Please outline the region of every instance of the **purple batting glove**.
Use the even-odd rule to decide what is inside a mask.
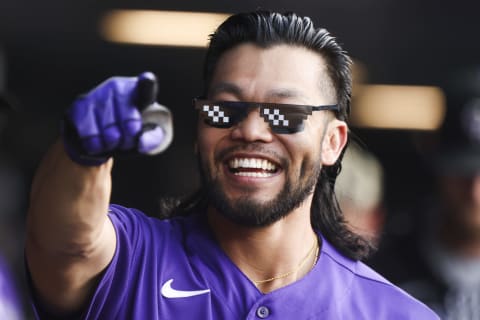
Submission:
[[[76,100],[66,113],[63,125],[63,134],[66,151],[72,160],[83,165],[99,165],[105,162],[116,153],[130,152],[149,153],[164,143],[165,135],[162,128],[158,127],[158,123],[150,123],[146,125],[141,113],[153,108],[150,106],[155,104],[154,99],[156,95],[156,79],[152,73],[146,72],[137,77],[114,77],[107,80],[85,95]]]

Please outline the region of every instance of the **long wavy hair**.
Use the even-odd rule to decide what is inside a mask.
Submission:
[[[244,43],[252,43],[264,49],[275,45],[284,44],[305,47],[321,55],[326,61],[328,74],[335,88],[337,103],[341,109],[334,114],[339,120],[347,121],[350,111],[351,92],[352,88],[351,69],[352,60],[327,30],[322,28],[315,28],[312,20],[308,17],[301,17],[293,13],[282,14],[268,11],[256,11],[248,13],[242,13],[231,16],[223,23],[217,29],[210,37],[210,42],[206,55],[204,67],[204,94],[206,96],[219,59],[227,50]],[[334,192],[335,181],[341,169],[341,162],[345,149],[334,165],[323,167],[315,187],[311,213],[311,223],[313,228],[320,231],[324,237],[345,255],[355,260],[360,260],[366,257],[371,253],[373,246],[366,240],[348,229]],[[192,210],[205,209],[208,204],[208,197],[202,188],[195,193],[189,196],[173,207],[174,214],[181,215],[189,214]]]

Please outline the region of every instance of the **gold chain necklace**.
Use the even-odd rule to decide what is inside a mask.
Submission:
[[[319,240],[315,241],[312,247],[307,254],[298,265],[294,269],[287,272],[267,279],[261,280],[253,280],[254,284],[257,285],[266,283],[287,277],[301,269],[313,252],[315,252],[315,256],[314,261],[310,269],[311,270],[313,269],[317,261],[319,252],[319,246],[318,241]]]

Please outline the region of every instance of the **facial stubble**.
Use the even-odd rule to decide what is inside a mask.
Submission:
[[[279,220],[285,217],[295,209],[300,206],[313,191],[320,175],[321,167],[320,156],[316,161],[304,159],[298,172],[295,178],[291,178],[288,174],[285,182],[282,188],[276,196],[270,200],[264,201],[255,200],[252,196],[247,194],[231,200],[224,191],[218,175],[214,176],[205,163],[200,163],[200,169],[203,181],[209,198],[209,202],[218,212],[231,221],[240,225],[252,227],[261,227],[270,225]],[[288,166],[283,169],[288,173]]]

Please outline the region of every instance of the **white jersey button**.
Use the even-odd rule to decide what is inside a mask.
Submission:
[[[257,309],[256,314],[258,318],[264,319],[268,317],[270,313],[270,310],[268,308],[264,306],[261,306]]]

